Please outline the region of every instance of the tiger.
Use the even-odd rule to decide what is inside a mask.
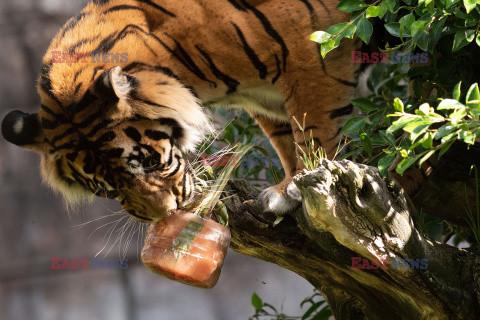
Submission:
[[[306,168],[299,157],[306,148],[305,134],[332,158],[342,137],[341,128],[354,111],[351,101],[357,86],[360,65],[351,63],[351,52],[357,50],[361,41],[357,38],[342,40],[341,45],[322,58],[319,44],[309,40],[311,33],[350,20],[350,14],[336,9],[337,1],[321,0],[93,0],[77,15],[68,20],[51,42],[43,59],[37,86],[41,101],[38,113],[29,114],[16,110],[7,114],[2,123],[2,134],[7,141],[40,154],[42,178],[55,190],[72,202],[94,195],[119,200],[124,210],[139,221],[149,223],[158,221],[172,214],[193,196],[195,185],[194,175],[187,158],[206,137],[216,131],[205,107],[241,108],[254,118],[276,151],[285,172],[283,181],[262,191],[258,199],[266,211],[282,215],[299,205],[299,196],[292,177]]]

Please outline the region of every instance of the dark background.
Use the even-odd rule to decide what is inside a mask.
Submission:
[[[313,288],[304,280],[294,274],[275,265],[237,254],[230,250],[219,282],[214,289],[206,290],[179,284],[150,273],[137,259],[137,247],[142,245],[134,233],[128,248],[129,269],[125,270],[51,270],[51,257],[74,258],[91,258],[105,245],[108,226],[99,230],[88,238],[95,229],[112,220],[104,219],[92,222],[81,229],[75,226],[120,209],[117,203],[98,198],[94,202],[69,216],[60,198],[40,181],[38,156],[8,143],[0,138],[0,319],[13,320],[37,319],[41,320],[106,319],[150,319],[187,320],[204,319],[213,320],[246,319],[254,313],[249,299],[254,291],[267,301],[277,307],[284,303],[286,314],[299,314],[298,305],[301,300],[312,293]],[[39,71],[42,57],[50,40],[69,17],[80,11],[88,1],[36,0],[0,0],[0,118],[10,109],[20,109],[26,112],[37,112],[39,105],[39,97],[35,90],[35,84]],[[106,257],[115,259],[120,256],[116,245]],[[115,236],[110,239],[110,246]]]

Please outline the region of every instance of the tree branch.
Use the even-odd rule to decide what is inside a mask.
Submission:
[[[230,183],[230,188],[237,193],[227,204],[229,211],[233,250],[280,265],[297,273],[312,283],[326,298],[337,320],[352,319],[475,319],[480,312],[478,295],[480,262],[471,252],[432,242],[416,229],[412,217],[415,212],[398,183],[380,175],[377,169],[345,160],[338,162],[324,159],[317,170],[296,175],[295,182],[303,196],[302,207],[290,213],[276,227],[268,222],[268,214],[263,212],[256,200],[259,190],[240,180]],[[392,262],[401,259],[428,259],[428,269],[416,269],[393,268]],[[360,259],[381,260],[385,265],[364,264],[372,269],[352,268],[352,263]]]

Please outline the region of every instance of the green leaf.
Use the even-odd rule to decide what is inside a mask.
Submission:
[[[438,128],[437,132],[435,136],[435,140],[441,139],[442,138],[448,134],[449,134],[458,127],[454,126],[450,125],[452,124],[446,124]]]
[[[357,98],[350,101],[354,106],[363,112],[367,113],[378,110],[378,107],[367,98]]]
[[[468,132],[463,139],[465,143],[473,145],[474,144],[475,144],[476,135],[474,133]]]
[[[433,139],[435,135],[433,132],[427,132],[424,139],[422,142],[422,147],[426,148],[424,149],[428,149],[432,148],[433,144]]]
[[[438,157],[440,158],[450,147],[456,140],[454,139],[452,140],[451,140],[443,144],[440,150],[439,155]]]
[[[479,47],[480,45],[480,33],[478,33],[476,37],[476,43]]]
[[[362,143],[362,147],[364,151],[368,153],[369,156],[371,156],[373,152],[372,140],[371,139],[366,133],[363,133],[358,136],[361,138]]]
[[[357,35],[362,39],[364,43],[368,44],[373,31],[373,27],[369,20],[364,17],[363,16],[357,24]]]
[[[411,26],[415,21],[415,17],[414,15],[410,13],[411,14],[406,15],[399,20],[400,24],[399,29],[399,37],[403,37],[405,35],[406,37],[410,37]]]
[[[474,0],[463,0],[464,5],[466,9],[467,14],[471,12],[470,11],[474,9],[476,5],[476,1]]]
[[[324,308],[314,316],[309,320],[328,320],[332,315],[332,313],[328,306],[327,306]]]
[[[399,120],[394,121],[391,126],[387,128],[387,133],[392,133],[402,128],[415,119],[414,117],[410,116],[403,116],[398,119]]]
[[[417,118],[414,120],[409,122],[403,129],[404,131],[409,133],[413,133],[416,128],[420,126],[427,125],[429,125],[433,123],[433,119],[425,118]]]
[[[410,135],[410,140],[413,141],[414,141],[427,130],[430,125],[431,124],[422,124],[413,129],[413,130]]]
[[[464,105],[456,100],[452,99],[445,99],[440,102],[441,103],[437,106],[437,110],[454,109],[464,107]]]
[[[388,132],[384,130],[380,130],[379,133],[385,142],[391,146],[395,146],[396,144],[395,136],[391,133]]]
[[[356,133],[360,131],[360,129],[362,129],[366,122],[366,118],[364,117],[352,117],[346,122],[341,131],[343,133]]]
[[[429,151],[420,159],[419,163],[419,167],[421,167],[423,163],[435,153],[435,150],[431,150]]]
[[[397,97],[396,97],[393,102],[393,105],[395,109],[396,110],[400,112],[404,112],[404,106],[402,101]]]
[[[461,81],[457,83],[454,88],[453,93],[453,99],[458,100],[460,99],[461,93]]]
[[[252,305],[256,308],[255,309],[259,311],[262,310],[263,306],[263,301],[255,292],[252,294],[251,301]]]
[[[328,41],[331,37],[331,34],[328,33],[323,31],[317,31],[313,33],[310,36],[309,40],[316,42],[321,44]]]
[[[329,40],[326,42],[321,44],[321,54],[324,59],[326,55],[329,51],[330,51],[338,47],[338,44],[333,40]]]
[[[359,0],[341,0],[337,7],[337,9],[350,13],[363,8],[367,5],[365,3]]]
[[[387,172],[389,167],[391,166],[395,159],[395,156],[384,156],[378,161],[378,165],[379,170],[382,175],[386,175]]]
[[[313,303],[310,307],[305,313],[302,317],[301,320],[305,320],[308,319],[309,316],[318,309],[321,305],[325,303],[325,301],[318,301],[320,302]]]
[[[342,38],[345,37],[349,38],[353,38],[353,36],[356,30],[356,25],[352,23],[352,24],[345,22],[346,23],[342,23],[336,24],[330,27],[325,31],[333,36],[334,36]]]
[[[392,35],[396,37],[401,37],[400,32],[400,23],[398,22],[392,22],[384,25],[385,29]]]
[[[428,25],[429,21],[418,20],[418,21],[413,22],[411,26],[411,36],[413,37],[420,31],[421,31],[425,30]]]
[[[452,48],[452,52],[455,52],[472,42],[475,36],[475,30],[471,29],[467,29],[463,30],[457,31],[454,37],[453,47]]]
[[[393,11],[395,7],[396,3],[396,0],[385,0],[386,5],[389,11]]]
[[[418,110],[422,112],[424,115],[428,116],[430,113],[430,107],[428,103],[424,103],[421,105],[420,106]]]
[[[377,17],[379,15],[380,11],[378,6],[369,6],[366,11],[366,18]]]
[[[386,13],[388,9],[387,4],[385,1],[382,1],[379,7],[379,12],[378,16],[380,19],[383,18]]]
[[[469,89],[466,96],[466,105],[473,111],[472,113],[476,115],[480,114],[480,97],[479,88],[477,83],[474,83]]]
[[[396,172],[402,175],[405,171],[406,170],[410,167],[417,161],[420,156],[421,155],[419,155],[412,158],[406,158],[401,161],[398,164],[396,170]]]
[[[455,125],[456,124],[460,122],[467,114],[466,108],[464,107],[462,108],[460,108],[456,111],[451,114],[450,115],[451,123]]]

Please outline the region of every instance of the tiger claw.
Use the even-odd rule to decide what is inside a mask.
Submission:
[[[286,185],[282,183],[278,185],[270,187],[262,191],[259,196],[259,200],[263,207],[264,211],[273,213],[277,216],[281,216],[292,210],[296,208],[300,205],[302,199],[301,194],[299,190],[293,182],[291,182]]]

